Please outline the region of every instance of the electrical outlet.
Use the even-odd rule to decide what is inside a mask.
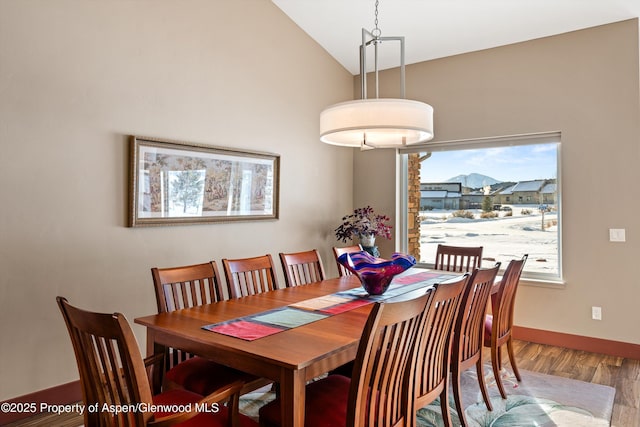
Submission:
[[[610,242],[625,242],[626,240],[626,230],[624,229],[609,229],[609,238]]]
[[[602,320],[602,311],[601,307],[593,306],[592,309],[592,319],[595,320]]]

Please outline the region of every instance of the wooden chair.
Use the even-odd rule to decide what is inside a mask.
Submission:
[[[454,339],[452,349],[451,366],[454,400],[461,424],[466,427],[467,423],[461,399],[460,381],[462,372],[475,365],[480,389],[487,408],[491,412],[492,406],[488,394],[484,377],[483,364],[483,346],[485,317],[488,302],[495,279],[501,264],[497,262],[494,267],[474,270],[464,290],[460,307],[454,328]]]
[[[512,331],[515,299],[517,288],[528,254],[526,254],[519,260],[512,260],[507,267],[502,278],[498,292],[492,295],[492,314],[486,316],[484,335],[484,346],[491,348],[491,357],[494,376],[502,398],[506,399],[506,393],[500,377],[500,371],[502,367],[501,348],[504,344],[507,344],[508,354],[511,366],[518,381],[521,381],[521,377],[517,367],[513,349],[512,336]]]
[[[271,255],[267,255],[249,258],[239,259],[222,259],[223,265],[228,286],[229,286],[232,298],[238,298],[270,291],[278,289],[277,279],[273,262]]]
[[[333,247],[333,251],[337,266],[339,275],[339,277],[350,276],[354,274],[337,261],[339,256],[345,253],[350,253],[363,251],[363,247],[359,244],[354,246],[342,247]],[[329,374],[338,374],[346,376],[350,376],[353,370],[353,362],[349,362],[329,372]]]
[[[435,264],[434,268],[438,270],[457,272],[470,272],[476,268],[480,268],[481,264],[483,247],[464,247],[450,246],[439,244],[437,248]]]
[[[362,246],[359,243],[358,245],[345,247],[333,247],[333,251],[337,266],[339,275],[339,277],[349,276],[353,274],[353,273],[340,264],[337,260],[339,256],[345,253],[359,252],[363,250]]]
[[[281,253],[279,254],[283,269],[285,278],[285,282],[287,287],[302,285],[320,281],[325,279],[325,274],[321,258],[319,252],[315,249],[312,250],[294,253]]]
[[[444,426],[451,426],[452,422],[449,407],[449,380],[451,349],[453,340],[452,334],[453,328],[462,298],[462,294],[470,275],[467,273],[462,276],[437,284],[434,296],[427,313],[426,327],[422,329],[423,333],[418,339],[418,346],[415,358],[410,364],[415,370],[415,386],[413,392],[412,406],[408,408],[413,419],[407,425],[411,426],[416,424],[416,411],[432,402],[439,397]]]
[[[86,426],[168,426],[180,423],[181,426],[256,426],[254,421],[238,412],[239,392],[242,386],[241,382],[232,383],[203,398],[198,394],[184,390],[176,389],[152,396],[146,369],[133,333],[125,317],[121,313],[107,314],[89,312],[73,307],[64,297],[57,297],[57,302],[64,318],[73,346],[79,371],[83,398],[85,406],[95,405],[99,408],[113,405],[122,412],[101,410],[84,412]],[[122,411],[123,408],[135,409],[136,405],[143,408],[150,408],[154,405],[191,407],[189,412],[174,413],[140,410]],[[206,406],[212,413],[198,412],[199,405]],[[150,363],[155,361],[156,357],[148,360]],[[221,403],[228,400],[226,407]],[[213,414],[216,407],[220,410]]]
[[[224,289],[215,261],[207,263],[185,266],[166,268],[151,268],[157,304],[158,313],[162,313],[216,302],[229,299],[230,290]],[[241,394],[252,391],[269,383],[269,381],[228,367],[174,348],[167,348],[165,354],[165,370],[164,381],[155,378],[154,391],[159,392],[159,382],[164,383],[164,388],[182,388],[205,396],[224,385],[240,381],[244,383]]]
[[[339,375],[331,375],[311,383],[306,387],[305,427],[336,426],[409,426],[406,417],[408,413],[407,407],[410,399],[408,384],[412,381],[406,376],[415,372],[411,369],[407,369],[413,351],[416,334],[424,327],[425,311],[433,294],[431,290],[416,298],[399,302],[376,303],[373,307],[364,328],[357,352],[352,379]],[[281,426],[281,413],[280,400],[277,399],[259,409],[261,427]]]

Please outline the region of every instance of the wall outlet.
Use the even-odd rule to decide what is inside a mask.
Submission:
[[[601,307],[593,306],[592,309],[592,319],[595,320],[602,320],[602,311]]]
[[[609,236],[610,242],[625,242],[626,240],[626,230],[624,229],[609,229]]]

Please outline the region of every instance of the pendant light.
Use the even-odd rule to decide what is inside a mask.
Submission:
[[[335,104],[324,109],[320,115],[320,140],[328,144],[366,149],[375,148],[396,148],[433,139],[433,108],[426,103],[405,99],[405,62],[404,37],[382,37],[378,24],[378,10],[379,0],[375,4],[375,28],[370,32],[363,28],[360,49],[360,70],[362,99]],[[400,74],[401,98],[379,98],[378,77],[378,46],[385,41],[395,41],[400,43]],[[375,98],[367,99],[367,75],[366,52],[368,46],[374,46],[374,56]]]

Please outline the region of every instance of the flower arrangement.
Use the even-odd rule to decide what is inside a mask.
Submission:
[[[385,223],[391,219],[385,215],[376,214],[371,206],[355,209],[352,214],[347,215],[342,218],[342,223],[339,227],[335,229],[335,233],[338,240],[346,243],[347,239],[351,239],[355,236],[379,236],[387,239],[391,239],[391,226]]]

